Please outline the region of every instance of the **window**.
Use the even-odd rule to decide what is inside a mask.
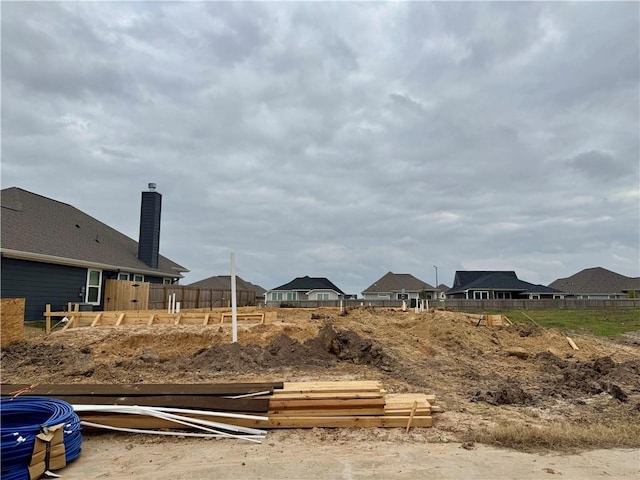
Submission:
[[[287,292],[287,300],[292,301],[298,300],[297,299],[297,292]]]
[[[474,291],[473,293],[474,299],[487,299],[489,298],[488,291]]]
[[[283,300],[283,293],[281,292],[272,292],[271,295],[271,300],[274,301],[279,301]]]
[[[172,283],[172,279],[170,278],[163,278],[163,284],[166,285],[171,285]]]
[[[133,281],[136,282],[144,282],[144,275],[134,274],[133,277]]]
[[[498,299],[511,299],[511,292],[495,292],[495,298]]]
[[[87,275],[86,297],[85,301],[92,304],[96,305],[100,303],[101,291],[101,287],[102,271],[98,270],[88,270]]]
[[[329,300],[329,293],[318,293],[317,296],[317,300]]]
[[[118,280],[123,280],[128,281],[129,279],[129,273],[118,273]]]

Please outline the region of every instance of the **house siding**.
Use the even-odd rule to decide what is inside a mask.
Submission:
[[[326,300],[337,300],[340,298],[338,294],[334,291],[330,290],[315,290],[310,292],[309,292],[306,296],[308,300],[312,300],[316,301],[319,300],[318,295],[321,295],[328,294],[328,299],[324,299]]]
[[[86,286],[87,276],[87,269],[83,268],[27,261],[2,257],[1,262],[2,279],[0,286],[0,298],[25,298],[25,320],[41,320],[47,304],[51,304],[52,310],[56,311],[65,310],[68,302],[83,302],[84,298],[81,295],[82,288]]]

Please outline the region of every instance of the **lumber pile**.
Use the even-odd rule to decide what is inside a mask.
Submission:
[[[432,414],[443,411],[434,396],[421,393],[388,394],[379,381],[318,381],[314,382],[286,382],[243,384],[220,384],[158,385],[144,384],[122,385],[1,385],[1,395],[23,394],[55,397],[82,407],[77,409],[82,421],[120,428],[153,429],[175,429],[181,427],[165,419],[142,414],[133,415],[123,412],[106,412],[100,407],[108,405],[118,406],[165,407],[194,410],[182,414],[194,419],[204,420],[211,411],[233,414],[224,418],[225,423],[236,426],[262,429],[285,428],[399,427],[403,428],[432,426]]]
[[[405,427],[409,425],[420,427],[428,427],[432,426],[431,407],[425,394],[387,394],[379,381],[348,381],[346,382],[284,382],[282,389],[274,389],[269,406],[269,424],[267,428],[357,427]],[[415,411],[404,407],[408,402],[412,407],[415,400],[421,407]]]

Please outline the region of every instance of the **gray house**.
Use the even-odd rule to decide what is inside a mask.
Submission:
[[[266,300],[278,302],[314,300],[312,301],[335,300],[345,298],[345,293],[326,278],[322,277],[312,277],[306,276],[304,277],[298,277],[288,283],[275,288],[266,292]]]
[[[473,299],[541,299],[564,298],[564,293],[554,288],[534,284],[518,279],[514,271],[457,271],[454,278],[454,284],[446,293],[446,298]]]
[[[640,295],[640,277],[627,277],[600,267],[593,267],[581,271],[567,278],[561,278],[554,281],[549,286],[566,292],[568,298],[588,299],[613,299],[636,298]]]
[[[405,299],[409,301],[419,299],[437,299],[437,289],[426,282],[422,281],[410,274],[398,274],[389,272],[365,289],[362,293],[364,300],[400,300]]]
[[[177,282],[188,269],[159,254],[161,195],[155,191],[155,185],[150,183],[150,190],[142,193],[139,242],[134,240],[72,206],[16,187],[1,190],[1,237],[0,244],[2,279],[0,291],[1,298],[25,298],[25,320],[41,319],[46,304],[51,304],[54,311],[65,309],[68,302],[87,304],[90,308],[100,310],[104,305],[103,287],[106,279],[169,284]]]

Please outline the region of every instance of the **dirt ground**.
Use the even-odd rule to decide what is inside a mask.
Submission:
[[[237,344],[231,344],[231,325],[189,326],[126,326],[71,329],[44,337],[36,335],[2,350],[1,367],[2,383],[193,383],[255,381],[381,380],[387,392],[422,392],[435,395],[446,411],[435,415],[433,427],[405,432],[401,429],[325,429],[270,431],[265,442],[257,446],[234,440],[160,439],[128,434],[85,434],[82,456],[63,471],[65,478],[428,478],[539,478],[561,473],[562,478],[636,478],[640,473],[639,450],[600,450],[553,453],[525,453],[464,442],[470,431],[507,424],[535,430],[562,421],[601,423],[609,418],[640,422],[640,337],[631,335],[614,340],[572,335],[580,350],[573,350],[562,333],[530,324],[498,327],[476,326],[464,313],[443,311],[419,313],[363,308],[341,313],[336,309],[277,309],[266,324],[239,324]]]

